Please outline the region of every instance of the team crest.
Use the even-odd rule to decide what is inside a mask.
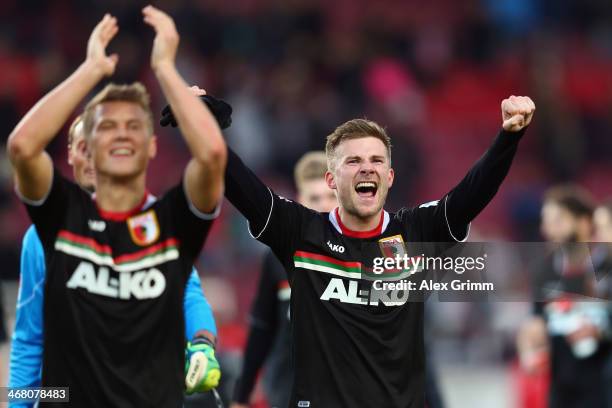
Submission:
[[[390,258],[394,258],[398,255],[403,258],[405,251],[404,242],[402,236],[398,234],[398,235],[393,236],[381,239],[378,241],[382,253],[385,257]]]
[[[152,209],[146,212],[133,217],[128,218],[127,222],[131,237],[134,243],[141,246],[146,246],[156,241],[159,236],[159,227],[156,215]]]

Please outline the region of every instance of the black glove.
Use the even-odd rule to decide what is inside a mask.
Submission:
[[[223,129],[230,127],[232,120],[231,115],[233,110],[229,104],[222,100],[218,99],[211,95],[206,94],[199,97],[207,106],[216,119],[220,128]],[[159,122],[162,127],[170,125],[173,127],[177,127],[177,122],[169,105],[166,105],[161,112],[161,117]]]

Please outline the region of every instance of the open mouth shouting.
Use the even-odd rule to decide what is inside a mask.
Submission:
[[[378,188],[378,184],[373,181],[361,181],[356,184],[354,188],[360,198],[375,198]]]

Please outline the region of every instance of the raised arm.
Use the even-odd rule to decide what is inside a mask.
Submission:
[[[74,73],[39,101],[23,118],[15,128],[9,137],[7,149],[10,160],[15,170],[17,189],[23,198],[32,201],[38,201],[44,198],[50,189],[52,178],[52,162],[48,154],[44,150],[59,131],[80,102],[96,85],[102,78],[113,73],[118,59],[117,55],[106,56],[106,47],[118,31],[117,20],[107,13],[93,30],[89,39],[87,47],[87,57]]]
[[[495,195],[508,172],[517,149],[519,141],[532,119],[536,106],[530,98],[512,96],[501,103],[503,127],[491,146],[484,155],[480,158],[456,187],[447,195],[446,202],[440,204],[445,206],[446,216],[453,236],[459,237],[464,234],[468,224],[482,211]]]
[[[144,21],[153,27],[156,33],[151,56],[151,65],[159,82],[163,92],[171,107],[179,127],[191,153],[192,158],[188,164],[185,172],[185,188],[191,202],[197,210],[206,213],[213,212],[222,199],[224,184],[224,174],[227,158],[226,146],[217,122],[206,106],[189,90],[187,84],[178,72],[175,65],[175,59],[179,38],[174,22],[168,15],[152,6],[148,6],[143,9]]]

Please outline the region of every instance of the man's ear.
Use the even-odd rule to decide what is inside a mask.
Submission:
[[[325,180],[330,189],[336,190],[337,188],[333,173],[329,171],[328,170],[325,174]]]
[[[148,153],[149,159],[153,159],[156,157],[157,151],[157,138],[155,135],[151,135],[151,139],[149,145]]]
[[[393,168],[391,168],[389,169],[388,180],[388,184],[389,188],[393,185],[394,177],[394,172]]]

